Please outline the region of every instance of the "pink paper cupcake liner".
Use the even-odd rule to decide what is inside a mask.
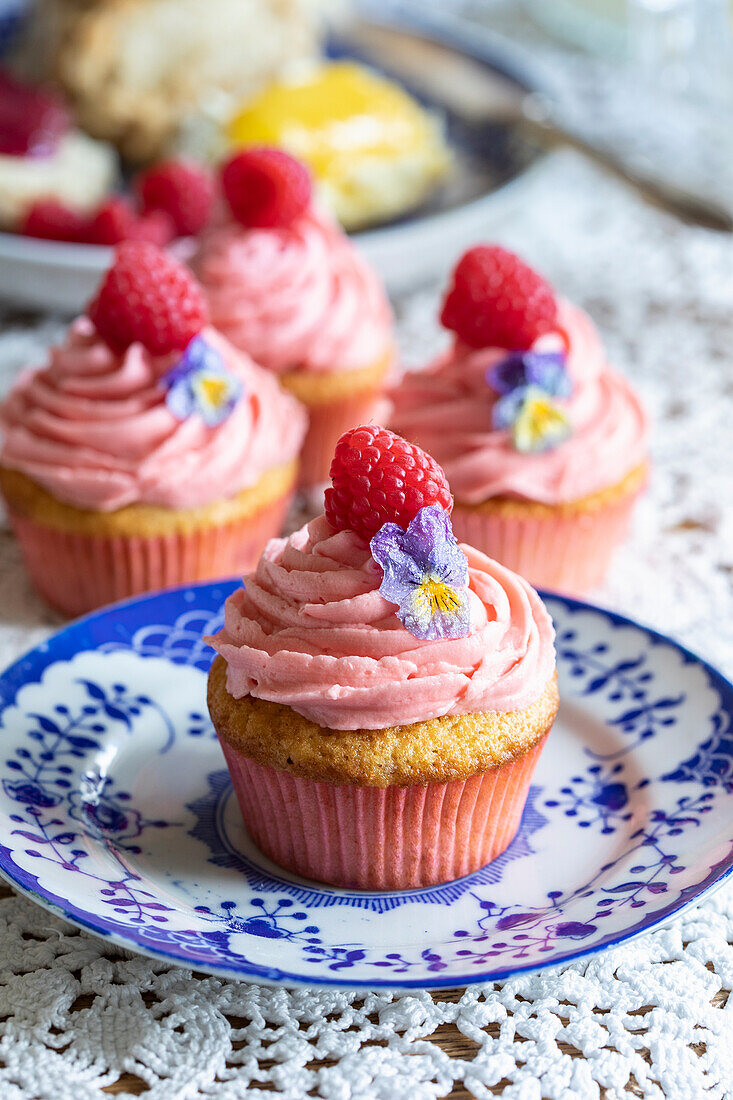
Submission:
[[[247,572],[254,568],[268,540],[280,532],[291,499],[287,495],[253,516],[218,526],[202,527],[199,531],[161,536],[111,536],[79,534],[54,529],[10,511],[9,516],[13,530],[21,545],[27,569],[37,590],[52,607],[68,616],[78,616],[105,604],[148,591]]]
[[[424,887],[462,877],[493,860],[505,850],[516,834],[537,762],[546,737],[525,755],[510,763],[464,780],[418,786],[382,788],[332,784],[300,777],[256,763],[220,739],[246,827],[253,841],[273,862],[303,877],[344,887],[372,890],[391,890]]]
[[[571,514],[510,516],[463,508],[457,503],[452,513],[453,530],[459,542],[468,543],[521,575],[534,586],[573,595],[582,595],[602,584],[615,551],[626,539],[634,505],[639,495],[638,491],[596,510]]]
[[[338,439],[347,430],[361,424],[380,421],[385,408],[385,399],[381,393],[373,391],[342,400],[321,404],[307,405],[309,424],[300,459],[299,488],[306,490],[314,488],[326,482],[329,477],[330,466]]]

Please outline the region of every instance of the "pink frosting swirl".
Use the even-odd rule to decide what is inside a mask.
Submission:
[[[338,227],[322,215],[311,210],[286,229],[246,229],[232,222],[213,228],[205,237],[193,266],[208,295],[213,324],[238,347],[248,352],[258,363],[278,373],[298,369],[317,372],[366,368],[390,354],[392,343],[392,313],[377,276]]]
[[[448,715],[524,709],[539,697],[554,672],[553,628],[548,614],[534,590],[518,576],[470,547],[463,547],[469,563],[471,629],[467,638],[423,642],[406,631],[395,614],[396,607],[380,595],[381,572],[364,541],[352,532],[335,533],[323,515],[288,538],[271,540],[255,572],[226,602],[224,629],[210,641],[227,663],[227,689],[235,699],[248,695],[284,704],[323,727],[346,730],[386,728]]]
[[[496,396],[485,380],[486,370],[507,352],[493,348],[474,350],[458,344],[425,370],[408,374],[393,394],[394,410],[390,427],[426,450],[443,466],[457,500],[472,505],[496,496],[509,496],[553,505],[576,500],[619,482],[646,459],[648,422],[636,394],[622,376],[607,366],[601,341],[591,319],[577,307],[561,302],[558,331],[541,338],[535,346],[539,350],[567,349],[567,368],[574,385],[572,396],[563,404],[571,423],[571,436],[552,450],[528,454],[515,450],[509,431],[492,429],[491,416]]]
[[[305,431],[305,415],[298,403],[281,391],[275,380],[210,328],[201,335],[220,352],[226,366],[242,380],[245,391],[228,418],[216,427],[207,427],[197,414],[180,422],[167,407],[161,378],[181,356],[154,357],[140,344],[133,344],[121,355],[114,354],[101,339],[87,317],[74,321],[64,344],[51,350],[49,364],[42,369],[23,373],[0,408],[0,426],[5,430],[0,465],[22,472],[61,501],[83,509],[112,511],[137,502],[177,509],[191,508],[228,497],[256,482],[264,472],[296,457]]]

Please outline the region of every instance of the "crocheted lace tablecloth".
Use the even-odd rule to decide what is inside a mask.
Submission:
[[[365,1100],[499,1095],[512,1100],[586,1100],[628,1097],[724,1100],[733,1093],[733,892],[726,888],[672,924],[603,954],[560,969],[451,993],[361,994],[264,988],[211,978],[118,951],[8,891],[0,904],[0,1096],[5,1100],[86,1100],[113,1093],[165,1100],[195,1097],[228,1100],[246,1095]],[[730,424],[733,411],[733,238],[682,225],[654,210],[572,154],[553,157],[535,181],[520,216],[502,226],[501,238],[541,267],[566,294],[586,306],[598,322],[613,359],[632,375],[654,417],[653,479],[630,541],[597,599],[679,638],[727,672],[733,673],[733,497]],[[0,661],[3,665],[58,625],[26,585],[15,544],[0,533]],[[442,340],[434,320],[438,283],[397,304],[405,361],[421,362]],[[0,388],[4,388],[19,366],[37,361],[61,323],[14,318],[0,337]]]

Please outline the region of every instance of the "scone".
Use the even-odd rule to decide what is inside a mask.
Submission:
[[[57,82],[67,95],[81,123],[90,134],[114,142],[126,158],[139,162],[166,154],[185,119],[201,110],[209,99],[230,96],[239,103],[291,65],[319,54],[322,16],[332,0],[95,0],[40,0],[35,9],[26,51],[42,78]]]
[[[249,835],[269,858],[299,875],[347,887],[374,890],[420,888],[466,875],[501,854],[516,834],[534,769],[558,708],[552,621],[536,593],[518,576],[469,546],[456,544],[449,516],[450,492],[442,471],[427,455],[384,429],[361,427],[346,433],[335,450],[333,488],[327,492],[325,513],[287,539],[272,540],[255,570],[226,602],[224,627],[210,642],[218,653],[209,676],[208,703]]]
[[[207,294],[214,325],[236,346],[278,377],[283,388],[298,398],[308,410],[309,426],[301,461],[301,486],[308,488],[326,481],[334,447],[342,432],[355,424],[379,417],[384,407],[384,393],[394,354],[392,313],[379,278],[335,222],[312,203],[310,177],[303,166],[281,150],[257,148],[236,155],[222,170],[222,184],[231,212],[227,219],[204,234],[192,265]]]
[[[23,373],[0,408],[0,487],[33,582],[50,604],[69,616],[144,591],[242,572],[254,565],[268,539],[279,532],[297,477],[297,457],[305,429],[305,415],[295,401],[278,388],[276,381],[207,324],[204,298],[189,272],[150,244],[132,242],[121,245],[96,297],[42,369]]]
[[[320,64],[298,77],[273,83],[247,103],[228,125],[227,136],[233,146],[278,145],[303,161],[313,173],[320,199],[346,229],[354,230],[395,217],[419,205],[447,174],[451,160],[439,120],[428,112],[399,85],[362,65],[344,61]]]
[[[456,499],[452,522],[458,536],[522,574],[537,586],[580,595],[602,583],[615,548],[624,540],[634,505],[645,487],[648,474],[648,421],[636,392],[625,377],[609,366],[597,330],[585,312],[556,296],[545,280],[510,252],[497,246],[480,246],[469,251],[459,263],[442,310],[442,323],[456,335],[452,346],[424,370],[407,374],[393,393],[392,428],[432,452],[448,474]]]

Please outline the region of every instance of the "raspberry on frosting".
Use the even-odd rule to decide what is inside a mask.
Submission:
[[[184,350],[190,342],[207,324],[208,314],[203,291],[189,270],[149,242],[126,242],[117,249],[115,260],[88,309],[88,314],[102,339],[115,351],[123,351],[134,342],[139,342],[153,354],[162,355]]]
[[[424,451],[386,429],[371,424],[349,430],[341,436],[336,446],[330,472],[332,486],[325,493],[325,516],[336,531],[351,530],[369,540],[387,523],[395,523],[405,529],[421,508],[436,504],[450,514],[452,503],[449,485],[441,467]]]
[[[474,348],[495,347],[516,350],[528,350],[538,337],[553,329],[557,318],[557,303],[552,289],[548,282],[511,251],[497,245],[481,245],[470,249],[463,255],[453,274],[453,281],[442,307],[441,322],[445,327],[455,332],[464,343]]]
[[[223,192],[234,216],[242,225],[251,228],[266,228],[287,227],[308,208],[312,194],[312,184],[310,174],[304,165],[280,149],[264,147],[248,149],[235,155],[223,166],[221,178]]]

